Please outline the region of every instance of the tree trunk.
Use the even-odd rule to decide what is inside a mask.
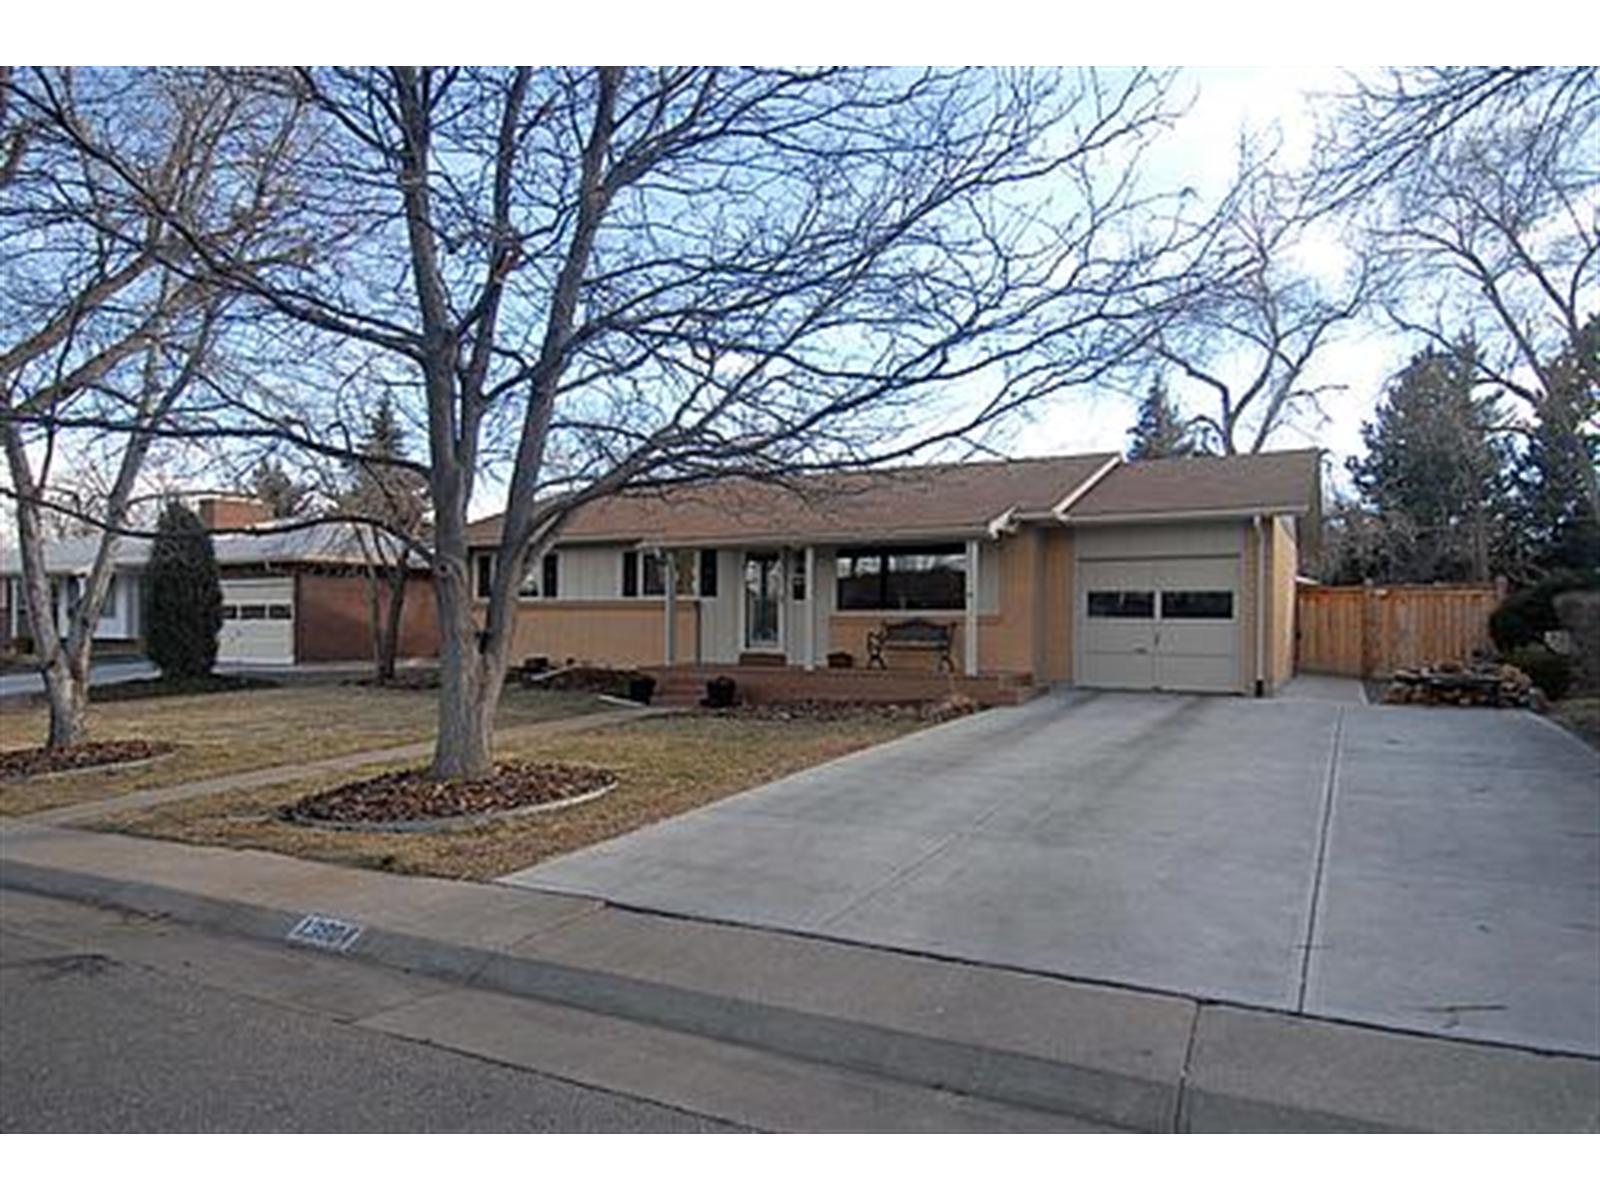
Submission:
[[[455,780],[487,778],[493,770],[492,743],[494,711],[498,702],[502,675],[493,659],[483,652],[470,593],[466,554],[444,558],[435,565],[441,639],[438,731],[432,773],[435,778]]]
[[[386,611],[380,634],[377,674],[380,681],[389,682],[395,678],[401,627],[406,596],[407,574],[405,561],[403,559],[390,570]]]
[[[382,667],[383,658],[382,625],[380,609],[379,580],[377,569],[369,557],[365,571],[366,591],[370,637],[374,668],[374,680],[379,683],[386,682]]]
[[[85,740],[87,728],[88,686],[88,654],[78,655],[83,661],[75,665],[65,653],[55,653],[42,669],[50,715],[47,745],[48,749],[59,749],[75,745]]]

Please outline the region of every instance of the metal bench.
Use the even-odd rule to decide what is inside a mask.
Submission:
[[[956,669],[951,655],[955,628],[954,624],[941,624],[922,619],[914,619],[901,622],[886,622],[880,630],[869,631],[867,635],[868,667],[888,668],[883,656],[885,651],[919,651],[937,653],[939,667],[953,674]]]

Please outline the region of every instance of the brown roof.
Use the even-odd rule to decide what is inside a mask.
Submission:
[[[1319,450],[1308,449],[1222,457],[1193,457],[1132,462],[1119,465],[1069,508],[1068,519],[1181,514],[1256,512],[1312,512],[1319,506]]]
[[[1089,480],[1112,456],[1092,455],[924,466],[870,471],[842,471],[795,477],[785,481],[732,480],[674,486],[596,500],[580,509],[561,531],[560,540],[659,541],[685,543],[749,540],[856,538],[866,536],[974,531],[1013,508],[1027,513],[1047,510]],[[492,545],[499,539],[499,516],[474,523],[468,531],[471,544]]]
[[[813,474],[782,481],[731,480],[670,486],[596,500],[581,508],[559,533],[560,541],[638,541],[689,545],[723,542],[858,540],[863,537],[937,535],[977,532],[1013,509],[1021,516],[1039,518],[1091,482],[1115,455],[1086,455]],[[1231,457],[1171,459],[1117,465],[1074,500],[1068,518],[1196,513],[1313,512],[1318,492],[1318,451],[1306,450]],[[500,516],[472,523],[468,537],[472,545],[494,545],[500,536]]]

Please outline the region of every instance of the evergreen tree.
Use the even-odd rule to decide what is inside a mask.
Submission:
[[[269,458],[258,464],[252,478],[252,490],[256,498],[268,507],[274,518],[282,519],[297,516],[306,509],[312,488],[292,479],[277,460]]]
[[[1518,517],[1535,566],[1547,570],[1600,566],[1600,516],[1592,507],[1593,479],[1600,453],[1600,437],[1595,424],[1600,415],[1600,317],[1591,317],[1580,333],[1579,342],[1553,363],[1545,375],[1551,386],[1536,409],[1537,421],[1530,432],[1528,444],[1519,462]]]
[[[1362,424],[1367,456],[1347,462],[1358,491],[1377,519],[1381,534],[1373,565],[1376,574],[1387,580],[1424,582],[1486,578],[1507,568],[1517,555],[1507,522],[1507,453],[1494,431],[1504,425],[1498,397],[1475,394],[1477,348],[1465,340],[1453,352],[1430,350],[1417,354],[1394,381],[1371,422]]]
[[[1136,424],[1128,430],[1130,438],[1127,456],[1132,461],[1193,455],[1198,452],[1192,433],[1170,397],[1164,378],[1158,375],[1152,378],[1149,388],[1139,407]]]
[[[218,569],[210,532],[190,510],[175,500],[169,501],[160,515],[150,557],[147,632],[147,652],[166,678],[197,678],[209,675],[215,662],[222,619],[222,598]]]

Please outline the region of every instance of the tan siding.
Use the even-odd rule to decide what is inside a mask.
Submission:
[[[659,665],[663,658],[665,624],[664,603],[661,598],[607,601],[542,601],[519,603],[511,660],[515,664],[529,657],[546,656],[556,663],[571,661],[616,666]],[[696,600],[680,597],[677,604],[678,654],[682,660],[692,662],[696,656]]]
[[[1072,676],[1074,623],[1076,619],[1074,600],[1075,581],[1073,577],[1073,532],[1063,529],[1043,532],[1043,587],[1044,601],[1040,616],[1044,666],[1042,680],[1049,682],[1071,682]]]
[[[1271,601],[1269,631],[1269,681],[1274,687],[1287,681],[1294,672],[1295,626],[1295,581],[1298,568],[1298,554],[1292,527],[1292,518],[1280,517],[1271,522],[1270,567]]]

